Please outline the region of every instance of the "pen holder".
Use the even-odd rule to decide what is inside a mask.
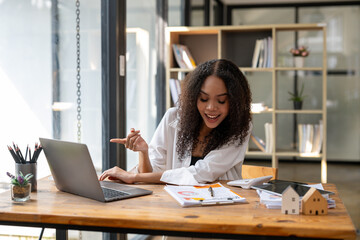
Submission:
[[[34,174],[32,175],[34,176],[30,179],[31,187],[31,192],[36,192],[37,190],[37,163],[15,163],[15,171],[17,175],[20,171],[21,171],[25,177],[28,173]]]

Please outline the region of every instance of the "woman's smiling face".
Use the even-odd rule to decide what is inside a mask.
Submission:
[[[206,126],[210,130],[216,128],[226,117],[228,115],[229,109],[228,91],[223,80],[215,76],[211,75],[211,76],[207,77],[202,85],[200,93],[197,100],[197,107],[200,114],[201,115]]]

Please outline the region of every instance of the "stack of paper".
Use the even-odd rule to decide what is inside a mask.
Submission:
[[[200,186],[180,186],[168,185],[164,188],[173,198],[179,202],[182,207],[194,206],[201,205],[228,204],[239,202],[246,202],[246,199],[242,197],[238,194],[225,187],[220,183],[215,184]]]
[[[282,198],[283,197],[272,194],[271,194],[267,192],[259,190],[256,190],[260,198],[260,203],[265,205],[267,208],[272,209],[281,209],[282,199]]]
[[[282,197],[271,193],[259,190],[256,190],[260,198],[260,203],[265,205],[267,208],[272,209],[281,209],[282,203]],[[328,194],[323,194],[322,196],[327,200],[328,204],[328,208],[335,208],[336,204],[335,205],[335,200],[331,199]],[[313,187],[317,189],[324,190],[322,184],[313,184],[311,185],[307,185],[305,186]],[[300,197],[300,202],[302,198],[303,197]]]

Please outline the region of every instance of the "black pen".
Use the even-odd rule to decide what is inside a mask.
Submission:
[[[210,193],[211,197],[214,197],[214,192],[212,187],[210,186],[208,189]]]

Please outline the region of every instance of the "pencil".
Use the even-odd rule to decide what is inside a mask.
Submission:
[[[20,147],[19,149],[18,145],[15,146],[17,146],[17,150],[20,157],[20,160],[23,162],[21,163],[25,163],[25,161],[21,152]]]
[[[27,146],[24,160],[26,163],[28,151],[28,144]]]
[[[35,161],[36,154],[37,152],[38,145],[39,144],[35,143],[33,155],[31,159],[30,160],[31,163],[34,163]]]
[[[17,147],[15,147],[15,153],[18,158],[20,163],[22,163],[22,161],[21,157],[19,153],[19,151]]]
[[[31,148],[29,148],[29,162],[31,162]]]
[[[31,163],[34,163],[35,161],[36,156],[37,152],[37,148],[35,148],[33,154],[32,158],[30,160]]]
[[[43,148],[39,145],[36,145],[36,148],[34,152],[33,157],[31,161],[34,163],[36,163],[39,155],[42,149]]]
[[[16,163],[20,163],[19,160],[14,151],[10,146],[8,146],[8,150],[9,150],[13,158]]]
[[[7,145],[8,149],[12,156],[15,162],[21,164],[32,163],[36,163],[40,153],[41,153],[42,149],[42,146],[36,142],[35,145],[33,153],[32,154],[31,147],[29,147],[29,144],[27,145],[25,155],[25,159],[18,145],[13,142],[12,141],[13,149],[11,146]]]
[[[13,143],[13,147],[14,147],[13,151],[16,156],[17,160],[18,158],[18,163],[22,163],[20,155],[18,153],[17,148],[14,142],[11,143]]]
[[[37,161],[38,157],[40,154],[42,150],[43,149],[41,145],[39,145],[39,150],[37,154],[37,158],[36,156],[35,163]]]

